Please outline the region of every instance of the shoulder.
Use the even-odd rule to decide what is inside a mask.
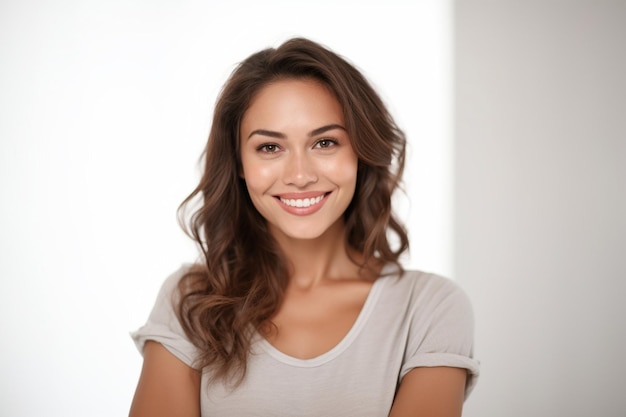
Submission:
[[[468,334],[473,334],[474,321],[472,304],[466,293],[458,283],[448,278],[436,274],[417,271],[408,271],[405,275],[403,279],[416,281],[415,288],[413,292],[413,302],[419,305],[423,306],[423,311],[428,311],[432,320],[442,325],[454,327],[458,331],[465,329]]]
[[[189,277],[197,276],[202,273],[202,266],[196,263],[183,263],[178,268],[168,275],[161,285],[157,300],[162,302],[168,300],[173,303],[176,304],[179,299],[180,294],[179,290],[181,282]],[[184,286],[188,291],[191,287],[193,282],[189,281]]]
[[[166,278],[161,287],[151,312],[146,323],[131,335],[141,353],[147,341],[152,340],[160,343],[168,350],[187,365],[192,366],[197,355],[196,349],[188,339],[177,316],[178,302],[180,298],[179,285],[182,279],[197,269],[197,264],[183,264]]]
[[[459,284],[449,279],[436,274],[421,271],[409,270],[382,278],[386,281],[381,296],[383,304],[381,310],[388,318],[396,321],[398,325],[405,329],[410,340],[409,344],[416,351],[425,349],[431,352],[457,352],[470,356],[473,349],[474,317],[471,301]]]
[[[436,310],[444,308],[446,309],[450,306],[456,306],[458,310],[463,310],[467,313],[471,313],[471,303],[467,295],[457,282],[437,274],[416,270],[407,270],[401,273],[397,271],[380,277],[387,281],[386,286],[388,287],[390,295],[396,298],[404,298],[412,307],[418,307],[422,310]]]
[[[406,349],[401,374],[401,378],[412,369],[419,367],[436,367],[440,366],[466,368],[469,375],[466,393],[470,391],[474,384],[479,371],[479,363],[473,358],[474,334],[474,316],[470,299],[458,283],[442,276],[421,271],[410,270],[400,274],[391,275],[383,279],[387,279],[387,303],[403,310],[396,313],[407,332]]]

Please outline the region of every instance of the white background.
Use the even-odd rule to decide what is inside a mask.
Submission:
[[[388,2],[312,2],[302,5],[288,2],[132,1],[6,1],[0,6],[0,416],[107,416],[126,415],[142,362],[127,333],[145,321],[162,280],[181,263],[195,259],[195,249],[178,228],[174,211],[198,180],[197,162],[207,136],[213,101],[235,63],[259,49],[277,45],[290,36],[302,35],[327,45],[364,70],[383,97],[410,140],[405,186],[411,201],[398,200],[398,210],[409,226],[413,251],[405,264],[452,276],[451,39],[451,11],[448,1]]]

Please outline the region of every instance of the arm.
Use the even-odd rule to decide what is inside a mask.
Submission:
[[[142,371],[128,417],[200,417],[200,386],[201,374],[183,363],[159,343],[152,341],[147,341],[143,350],[144,361]]]
[[[412,370],[406,374],[402,380],[394,401],[389,417],[461,417],[467,373],[466,369],[451,367],[419,367]]]

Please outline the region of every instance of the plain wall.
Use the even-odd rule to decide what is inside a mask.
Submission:
[[[477,354],[483,365],[478,386],[466,404],[465,417],[594,416],[623,417],[626,409],[626,261],[626,87],[626,1],[506,1],[462,0],[455,4],[455,93],[456,97],[455,182],[455,265],[457,278],[474,302],[477,325]]]

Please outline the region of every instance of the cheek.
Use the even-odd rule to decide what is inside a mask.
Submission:
[[[249,162],[251,161],[244,161],[242,165],[243,169],[243,179],[245,180],[248,190],[251,195],[254,194],[262,193],[268,189],[274,183],[276,176],[276,168],[267,164]]]
[[[334,178],[337,183],[341,183],[345,185],[349,185],[352,183],[356,183],[358,163],[357,159],[351,155],[341,159],[341,160],[328,164],[326,168],[326,172],[328,173],[330,178]]]

